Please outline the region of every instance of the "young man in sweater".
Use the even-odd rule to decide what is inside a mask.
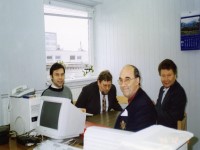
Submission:
[[[59,63],[55,63],[51,66],[50,71],[50,75],[52,83],[47,89],[43,91],[42,96],[46,96],[59,97],[67,98],[71,100],[72,103],[72,93],[69,87],[68,87],[64,85],[65,77],[65,69],[63,65]]]

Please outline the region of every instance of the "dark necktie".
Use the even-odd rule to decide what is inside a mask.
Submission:
[[[105,95],[103,95],[102,104],[102,112],[106,112],[106,100]]]

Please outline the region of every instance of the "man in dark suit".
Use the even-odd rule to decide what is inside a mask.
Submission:
[[[118,102],[116,98],[116,88],[112,83],[112,77],[111,73],[107,70],[105,70],[100,73],[96,82],[94,82],[84,87],[83,86],[82,92],[81,92],[75,105],[79,108],[85,108],[87,113],[95,114],[99,114],[105,111],[115,110],[117,111],[121,111],[122,109]]]
[[[159,64],[158,69],[159,74],[163,85],[160,89],[156,105],[157,114],[158,116],[157,120],[157,124],[160,124],[169,127],[177,129],[177,121],[183,119],[187,100],[186,98],[186,94],[182,86],[176,81],[177,75],[177,67],[175,63],[171,60],[169,59],[165,59]]]
[[[131,65],[126,65],[121,70],[118,82],[119,82],[120,88],[123,93],[124,96],[128,98],[128,105],[122,112],[118,117],[115,124],[115,128],[135,132],[143,129],[152,125],[156,124],[156,111],[153,103],[147,94],[143,90],[140,86],[140,76],[139,71],[135,66]]]

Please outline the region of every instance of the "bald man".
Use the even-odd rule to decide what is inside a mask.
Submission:
[[[120,86],[120,88],[124,96],[128,98],[128,105],[122,112],[118,117],[116,121],[115,128],[135,132],[143,129],[152,125],[156,124],[156,111],[153,103],[147,94],[143,90],[140,86],[140,80],[141,80],[139,71],[135,66],[131,65],[126,65],[121,70],[118,82]]]

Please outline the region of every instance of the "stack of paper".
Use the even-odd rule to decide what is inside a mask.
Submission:
[[[154,125],[152,126],[135,133],[131,132],[113,129],[100,127],[90,127],[86,129],[84,140],[84,150],[186,150],[187,148],[187,141],[193,137],[193,134],[189,132],[177,130],[159,125]]]
[[[135,133],[121,130],[117,130],[115,129],[102,127],[92,126],[93,127],[88,127],[84,135],[84,150],[115,150],[118,148],[122,138],[123,138],[129,135],[133,134]]]
[[[121,144],[119,149],[134,150],[178,150],[182,150],[187,149],[187,141],[193,137],[193,134],[189,132],[185,131],[178,130],[166,127],[159,125],[155,125],[148,128],[142,130],[136,133],[135,134],[125,138],[123,140],[120,144]]]

